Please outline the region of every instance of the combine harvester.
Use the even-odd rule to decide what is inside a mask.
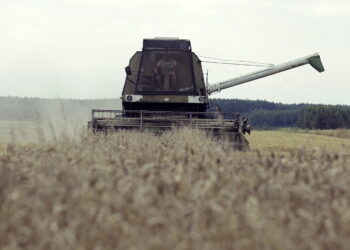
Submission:
[[[190,41],[176,38],[156,38],[154,39],[143,39],[143,51],[138,51],[133,55],[125,69],[126,77],[122,94],[123,110],[105,110],[93,109],[91,119],[87,126],[94,132],[101,131],[105,132],[123,130],[151,131],[157,133],[177,127],[188,127],[201,129],[220,139],[229,140],[237,150],[243,150],[248,149],[249,145],[244,136],[245,132],[250,134],[250,124],[248,119],[239,113],[223,113],[219,111],[213,112],[208,112],[209,106],[209,95],[222,90],[228,88],[294,68],[304,65],[309,64],[319,72],[323,72],[324,70],[319,54],[314,54],[277,65],[271,65],[266,69],[210,85],[205,83],[202,68],[202,62],[192,50]]]

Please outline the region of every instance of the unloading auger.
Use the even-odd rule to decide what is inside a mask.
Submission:
[[[228,88],[232,87],[248,82],[262,78],[268,76],[298,67],[309,64],[315,69],[319,72],[323,72],[324,68],[318,53],[314,53],[314,54],[307,56],[276,65],[274,65],[268,68],[258,71],[224,81],[211,85],[210,84],[207,91],[209,95],[210,94]]]

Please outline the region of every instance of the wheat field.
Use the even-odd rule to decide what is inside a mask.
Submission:
[[[292,133],[284,131],[255,131],[249,138],[251,150],[247,152],[236,152],[226,143],[220,143],[212,140],[199,131],[186,129],[155,136],[151,134],[120,132],[107,137],[92,135],[84,131],[73,137],[63,133],[48,140],[39,136],[37,142],[27,143],[12,142],[0,144],[0,249],[201,249],[349,249],[350,242],[350,142],[348,138],[310,133]]]

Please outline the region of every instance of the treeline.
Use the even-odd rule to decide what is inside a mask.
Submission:
[[[350,128],[350,106],[338,105],[327,105],[305,104],[283,104],[257,100],[258,101],[231,99],[211,99],[212,108],[219,104],[223,112],[238,112],[243,114],[249,118],[253,127],[267,128],[290,127],[296,127],[306,129],[325,129]]]
[[[307,107],[303,108],[298,118],[298,127],[304,128],[315,129],[327,129],[346,128],[350,128],[350,106],[342,106],[308,105]]]
[[[350,106],[333,105],[295,104],[284,104],[258,100],[254,101],[250,100],[230,99],[210,99],[211,109],[220,106],[223,112],[238,112],[243,114],[249,118],[254,127],[266,128],[293,127],[312,129],[323,129],[350,128]],[[23,121],[43,119],[55,119],[55,118],[71,120],[78,120],[84,123],[89,119],[92,108],[107,109],[121,109],[121,104],[120,99],[79,100],[73,99],[47,99],[33,98],[11,97],[0,97],[0,120],[13,121]]]

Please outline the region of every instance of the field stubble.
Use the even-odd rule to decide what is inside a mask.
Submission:
[[[131,133],[121,132],[109,137],[87,135],[85,132],[74,138],[64,135],[45,142],[23,145],[11,143],[0,148],[0,249],[6,249],[308,249],[347,249],[350,243],[350,175],[349,140],[312,135],[265,131],[259,132],[249,138],[252,148],[251,152],[235,152],[225,143],[219,144],[207,138],[197,130],[173,131],[158,137],[145,133]]]

